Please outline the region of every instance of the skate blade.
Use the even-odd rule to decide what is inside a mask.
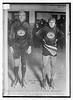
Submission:
[[[25,86],[21,86],[23,89],[27,87]]]
[[[13,85],[13,82],[11,85],[12,88],[16,88],[18,84],[18,81],[17,83]]]
[[[46,91],[46,87],[41,87],[41,89],[45,89]]]
[[[16,85],[12,85],[11,87],[13,88],[17,88],[17,83]]]
[[[20,84],[22,88],[26,88],[26,86],[24,85],[21,84],[23,83]]]
[[[51,86],[50,88],[49,86],[49,89],[53,89],[55,88]]]
[[[28,82],[24,81],[25,84],[28,84],[26,83]]]

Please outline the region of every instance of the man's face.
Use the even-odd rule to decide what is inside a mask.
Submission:
[[[26,20],[26,14],[23,12],[19,14],[19,20],[22,22]]]
[[[51,20],[49,23],[49,25],[52,29],[55,25],[55,20]]]

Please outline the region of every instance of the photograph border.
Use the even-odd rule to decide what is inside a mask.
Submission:
[[[8,3],[10,2],[4,2],[1,4],[29,4],[27,5],[34,4],[69,4],[69,10],[70,18],[69,16],[70,24],[69,22],[70,26],[69,29],[70,35],[69,33],[70,40],[69,44],[70,42],[69,47],[70,47],[69,50],[69,92],[70,96],[3,96],[3,98],[12,98],[10,97],[14,98],[15,97],[24,98],[22,97],[27,98],[71,98],[71,2],[66,2],[68,3],[64,2],[66,3],[56,3],[58,2],[54,3],[56,2],[52,3],[48,3],[50,2],[44,3],[40,3],[42,2],[38,3],[37,2],[35,3],[29,3],[31,2],[27,3],[22,2],[24,3],[15,3],[17,2],[11,3],[12,2]]]

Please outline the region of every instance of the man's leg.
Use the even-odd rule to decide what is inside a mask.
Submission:
[[[50,61],[51,63],[50,55],[48,55],[48,58],[46,68],[46,77],[48,85],[50,86],[51,73],[51,68]]]
[[[17,85],[19,76],[18,75],[19,68],[20,60],[20,49],[18,44],[14,44],[13,46],[14,54],[13,52],[14,64],[14,71],[15,79],[12,85],[12,87],[15,87]]]
[[[21,85],[23,89],[25,86],[24,82],[25,83],[26,83],[25,79],[26,69],[26,62],[27,54],[24,52],[22,52],[21,57],[21,61],[22,65],[21,68],[22,76]]]
[[[55,67],[56,61],[56,55],[55,57],[51,56],[50,59],[51,71],[50,70],[51,74],[50,83],[50,87],[54,88],[54,77],[53,68]]]
[[[19,65],[20,59],[14,59],[14,71],[15,79],[12,85],[12,87],[14,87],[15,88],[18,82],[19,75],[18,77]]]
[[[46,67],[48,62],[48,56],[43,56],[43,66],[42,75],[43,81],[42,79],[43,87],[47,86],[46,85],[46,79],[47,71]]]

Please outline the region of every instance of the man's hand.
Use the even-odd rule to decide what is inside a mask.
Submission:
[[[13,53],[14,53],[14,51],[12,47],[10,47],[10,52]]]
[[[31,52],[31,47],[30,45],[26,53],[30,54]]]

